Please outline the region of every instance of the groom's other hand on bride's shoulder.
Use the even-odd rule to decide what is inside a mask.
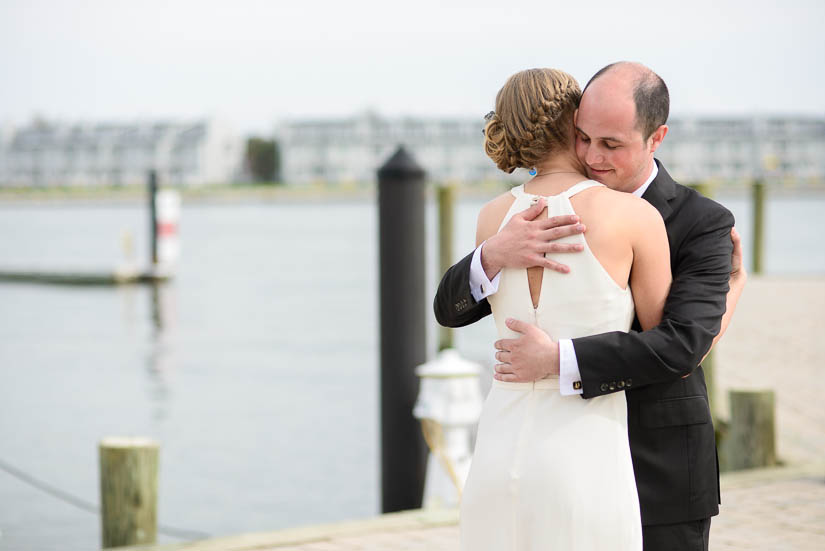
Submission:
[[[518,268],[545,267],[563,273],[569,272],[569,267],[545,257],[544,253],[558,253],[581,252],[583,248],[582,244],[560,243],[554,241],[567,236],[583,233],[586,229],[577,215],[567,215],[539,218],[546,205],[544,198],[539,198],[536,204],[525,210],[512,216],[504,227],[485,241],[481,250],[481,265],[490,281],[502,268]]]
[[[507,327],[523,335],[516,339],[501,339],[495,342],[496,352],[495,356],[499,363],[495,365],[494,379],[506,382],[530,382],[550,376],[559,375],[559,352],[558,345],[550,336],[537,326],[517,319],[507,318],[506,323]]]

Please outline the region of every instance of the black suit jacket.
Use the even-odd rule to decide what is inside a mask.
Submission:
[[[582,380],[583,398],[591,398],[617,391],[626,391],[630,445],[644,525],[668,524],[710,517],[717,514],[720,494],[715,441],[703,371],[699,364],[719,330],[729,288],[732,246],[730,232],[735,220],[725,207],[675,182],[657,160],[658,174],[643,196],[662,214],[669,240],[673,280],[661,323],[653,329],[642,333],[637,319],[629,333],[613,332],[573,340]],[[492,312],[486,299],[476,302],[470,293],[469,280],[472,252],[448,270],[440,283],[434,302],[435,315],[441,325],[458,328],[474,322]]]

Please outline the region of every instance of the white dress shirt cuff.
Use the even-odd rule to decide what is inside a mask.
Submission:
[[[481,264],[481,251],[485,241],[475,250],[471,261],[470,278],[470,288],[473,298],[478,302],[484,298],[495,293],[498,289],[501,272],[497,273],[492,280],[489,280]]]
[[[560,393],[563,395],[575,395],[583,393],[580,373],[574,347],[571,339],[559,339],[559,379]]]

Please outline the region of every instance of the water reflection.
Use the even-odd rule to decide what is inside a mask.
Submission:
[[[176,296],[176,286],[172,283],[149,284],[148,291],[150,303],[149,317],[151,322],[148,349],[145,360],[149,385],[148,390],[150,400],[152,404],[152,419],[159,424],[168,418],[168,412],[171,393],[171,377],[177,364],[175,340],[177,325]]]

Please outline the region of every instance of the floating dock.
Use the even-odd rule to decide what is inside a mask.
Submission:
[[[107,271],[68,271],[29,269],[8,269],[0,268],[0,282],[19,282],[54,285],[99,286],[130,284],[156,284],[165,282],[171,279],[171,274],[167,274],[150,271],[117,270]]]

